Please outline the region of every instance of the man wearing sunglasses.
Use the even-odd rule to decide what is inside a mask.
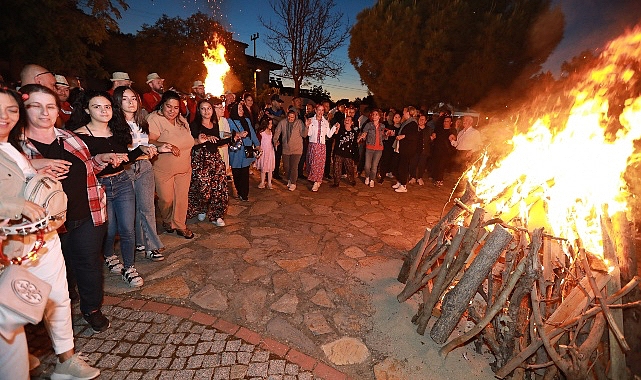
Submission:
[[[21,74],[21,80],[22,86],[29,84],[39,84],[44,86],[54,91],[55,91],[55,82],[56,84],[55,74],[41,66],[33,64],[28,64],[22,69]]]

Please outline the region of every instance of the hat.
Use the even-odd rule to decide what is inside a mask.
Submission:
[[[204,85],[202,81],[194,81],[192,87],[193,88],[199,87],[200,86],[204,86]]]
[[[124,72],[114,72],[112,75],[111,81],[124,81],[126,80],[131,81],[130,77],[129,77],[128,73]]]
[[[152,81],[157,79],[164,80],[164,79],[160,77],[157,73],[149,73],[151,74],[147,75],[146,83],[148,84],[149,83]]]
[[[55,75],[55,83],[56,85],[70,87],[70,86],[65,76],[59,75]]]
[[[284,101],[280,98],[278,94],[273,94],[271,97],[271,101],[277,101],[281,103],[284,103]]]

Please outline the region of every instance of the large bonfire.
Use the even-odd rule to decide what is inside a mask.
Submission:
[[[207,70],[207,76],[204,84],[206,92],[215,96],[221,96],[224,92],[224,84],[225,78],[230,70],[230,67],[225,58],[226,50],[223,44],[219,40],[217,35],[214,35],[212,45],[208,44],[206,40],[204,43],[205,51],[203,54],[203,62]]]
[[[509,142],[511,152],[499,159],[486,155],[466,173],[467,190],[437,225],[430,229],[409,254],[398,278],[407,285],[398,297],[401,302],[422,291],[422,302],[414,321],[423,335],[433,315],[438,317],[429,334],[436,343],[446,343],[440,352],[446,354],[473,338],[480,338],[495,356],[494,368],[498,377],[525,378],[537,374],[550,379],[561,375],[570,379],[604,376],[619,379],[628,377],[625,355],[631,348],[623,331],[623,308],[637,306],[639,302],[620,301],[638,286],[635,256],[630,246],[629,200],[631,196],[624,174],[637,159],[635,143],[641,136],[641,30],[640,26],[607,45],[593,69],[577,80],[575,87],[560,96],[564,103],[534,117],[527,133],[515,135]],[[475,327],[458,337],[450,336],[462,316],[475,323]]]

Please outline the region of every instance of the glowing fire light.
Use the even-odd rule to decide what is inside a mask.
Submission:
[[[218,96],[224,94],[224,80],[226,75],[229,71],[230,67],[225,58],[226,49],[218,40],[215,34],[213,47],[210,49],[206,40],[204,44],[205,48],[205,53],[203,53],[204,64],[207,70],[207,75],[204,84],[206,92]]]
[[[627,210],[627,186],[623,176],[628,165],[635,159],[634,140],[641,138],[641,97],[621,100],[616,104],[622,111],[618,119],[620,126],[617,132],[607,131],[610,106],[615,94],[623,88],[635,88],[640,80],[641,72],[636,71],[641,55],[641,27],[637,26],[633,31],[611,42],[600,56],[598,65],[580,81],[569,94],[572,103],[565,125],[554,125],[554,117],[549,114],[539,117],[526,134],[517,135],[512,139],[513,151],[490,170],[482,167],[471,171],[470,178],[476,178],[476,191],[488,212],[499,214],[505,221],[519,216],[531,228],[546,224],[554,235],[567,238],[570,242],[580,237],[587,251],[603,256],[601,218],[606,209],[610,216],[616,212]],[[542,220],[536,220],[536,213],[545,215]]]

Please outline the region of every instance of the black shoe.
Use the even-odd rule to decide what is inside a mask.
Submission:
[[[184,237],[186,239],[191,239],[195,236],[193,232],[187,228],[183,229],[185,230],[177,229],[176,230],[177,235]]]
[[[97,310],[89,314],[83,314],[84,319],[88,322],[94,332],[94,333],[98,333],[102,332],[106,330],[110,327],[110,323],[108,319],[104,316],[100,310]]]
[[[175,229],[171,227],[171,225],[164,222],[163,221],[162,225],[164,229],[167,233],[172,233],[176,230]]]

